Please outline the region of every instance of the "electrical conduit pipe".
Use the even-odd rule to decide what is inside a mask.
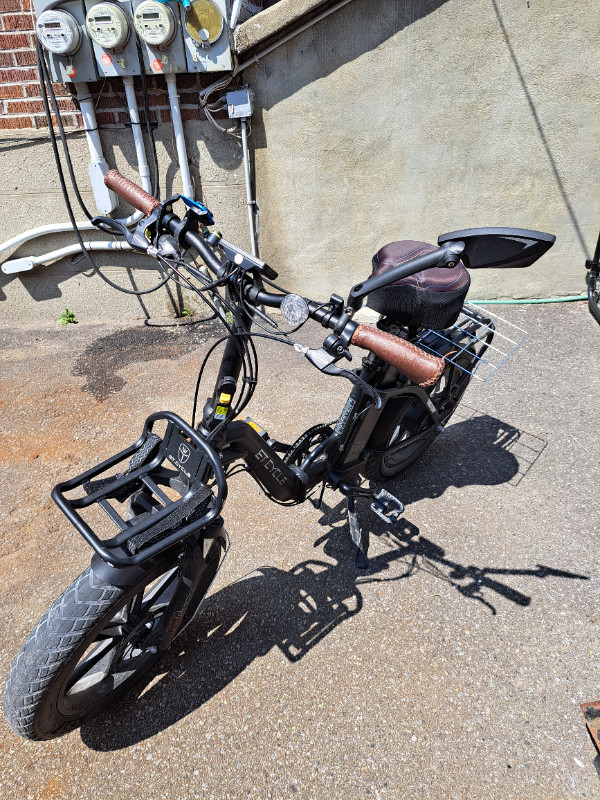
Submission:
[[[176,77],[175,73],[167,73],[165,77],[167,85],[173,128],[178,161],[181,173],[182,187],[182,192],[183,196],[193,199],[194,193],[188,160],[179,100],[176,83]]]
[[[46,265],[53,261],[69,256],[74,255],[81,252],[81,246],[77,243],[50,252],[39,256],[19,258],[7,261],[2,265],[2,272],[6,274],[11,274],[30,270],[39,265]],[[108,251],[121,250],[132,251],[131,246],[125,241],[89,241],[84,243],[85,249],[89,251]]]
[[[98,208],[103,213],[108,213],[116,208],[118,201],[115,194],[104,186],[103,179],[104,172],[109,170],[104,157],[96,119],[94,106],[87,83],[80,82],[75,85],[82,113],[84,127],[91,158],[90,175]],[[124,77],[124,83],[135,146],[141,184],[145,190],[151,193],[149,171],[139,118],[139,114],[132,77]],[[39,226],[14,236],[0,244],[0,253],[45,235],[73,231],[70,221]],[[53,251],[44,256],[26,257],[5,262],[2,266],[2,271],[7,274],[28,270],[39,264],[56,260],[54,253],[61,251]],[[104,190],[114,198],[114,206],[101,208],[92,171],[102,173],[100,181]],[[121,220],[125,225],[130,226],[137,223],[144,215],[137,211],[130,216]],[[80,231],[97,229],[89,220],[77,221],[77,226]],[[104,249],[108,250],[115,249],[112,242],[96,242],[95,250]],[[110,203],[110,198],[106,197],[106,202]]]
[[[96,120],[94,104],[87,83],[75,83],[79,106],[82,115],[83,123],[90,155],[89,173],[97,209],[102,214],[107,214],[115,210],[118,205],[118,199],[115,193],[106,187],[104,183],[104,176],[109,169],[108,165],[104,157]]]

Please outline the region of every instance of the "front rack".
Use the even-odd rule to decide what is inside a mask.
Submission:
[[[422,332],[417,339],[418,346],[438,356],[445,349],[452,351],[445,358],[463,371],[483,382],[488,381],[508,360],[525,341],[529,334],[520,327],[485,309],[474,305],[464,305],[455,325],[443,330],[427,330]]]
[[[104,561],[117,566],[134,566],[155,556],[201,529],[209,527],[217,518],[223,505],[228,487],[218,454],[183,420],[172,412],[156,412],[147,419],[141,436],[136,443],[78,476],[58,484],[52,491],[52,498],[78,531]],[[119,531],[109,539],[97,535],[106,526],[106,518]],[[166,430],[162,438],[151,431],[157,421],[167,421]],[[214,477],[214,485],[209,487],[204,483],[208,474]],[[125,517],[120,509],[129,500]],[[125,471],[116,472],[128,463]],[[136,508],[132,514],[132,502]]]

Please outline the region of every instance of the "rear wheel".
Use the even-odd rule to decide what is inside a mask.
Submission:
[[[365,476],[372,480],[384,481],[401,473],[419,458],[432,443],[440,431],[425,407],[419,398],[405,401],[389,428],[389,433],[381,452],[374,454],[365,465]],[[437,383],[427,393],[442,417],[438,425],[444,426],[453,414],[471,378],[470,372],[463,371],[472,365],[472,355],[466,352],[457,360],[460,367],[448,361],[444,370]]]
[[[3,698],[5,717],[14,731],[25,738],[33,740],[49,739],[70,731],[97,714],[120,697],[146,674],[160,660],[161,654],[154,643],[159,642],[168,622],[165,613],[182,580],[178,563],[153,569],[132,587],[123,588],[105,584],[88,567],[53,604],[34,629],[19,652],[10,670]],[[191,619],[199,603],[209,587],[220,563],[222,543],[218,537],[212,543],[206,558],[206,566],[193,599],[189,604],[181,628]]]
[[[600,322],[600,281],[597,268],[589,271],[587,278],[588,284],[588,305],[591,312],[598,322]]]

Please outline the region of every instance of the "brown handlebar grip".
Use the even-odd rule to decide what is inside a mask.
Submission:
[[[424,388],[432,386],[438,381],[444,369],[445,363],[444,359],[428,353],[417,346],[398,337],[367,325],[359,324],[352,335],[351,343],[357,346],[370,351],[394,367],[414,383]]]
[[[139,186],[128,179],[115,169],[107,172],[104,177],[104,182],[106,186],[116,192],[119,196],[137,209],[141,211],[148,217],[160,204],[160,201],[148,193]]]

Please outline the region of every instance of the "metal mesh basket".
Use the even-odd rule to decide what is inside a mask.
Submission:
[[[417,344],[424,349],[437,355],[449,344],[454,352],[444,357],[463,371],[467,372],[483,382],[487,381],[497,372],[525,341],[529,334],[521,328],[484,308],[473,305],[465,305],[454,325],[442,331],[426,330],[418,336]],[[464,366],[464,354],[471,356],[471,362],[468,369]]]

